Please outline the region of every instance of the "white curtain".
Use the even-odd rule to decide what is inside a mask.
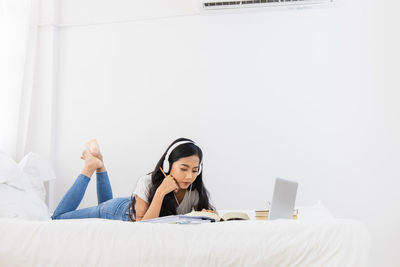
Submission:
[[[0,0],[0,149],[11,155],[15,160],[19,161],[26,152],[26,144],[31,108],[31,103],[35,73],[35,64],[37,49],[37,40],[39,9],[39,0]]]

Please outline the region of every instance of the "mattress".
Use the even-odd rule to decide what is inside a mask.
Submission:
[[[290,266],[369,266],[369,235],[365,225],[355,220],[341,219],[259,221],[255,220],[223,222],[193,225],[159,224],[92,219],[41,221],[32,221],[17,219],[0,219],[0,266],[148,266],[277,266],[281,267]]]

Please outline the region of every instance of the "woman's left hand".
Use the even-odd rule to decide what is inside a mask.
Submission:
[[[202,209],[201,211],[204,212],[210,212],[218,215],[217,211],[211,210]]]

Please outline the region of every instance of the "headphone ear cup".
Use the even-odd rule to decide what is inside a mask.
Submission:
[[[167,158],[165,158],[163,164],[163,169],[165,173],[169,173],[169,163]]]
[[[199,166],[199,170],[197,175],[200,175],[202,171],[202,162]]]

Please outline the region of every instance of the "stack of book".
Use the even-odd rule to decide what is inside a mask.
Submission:
[[[268,220],[269,210],[256,210],[255,212],[255,216],[256,220]]]
[[[269,210],[256,210],[255,212],[255,216],[256,220],[268,220]],[[294,209],[292,218],[295,219],[299,218],[298,217],[298,209]]]

